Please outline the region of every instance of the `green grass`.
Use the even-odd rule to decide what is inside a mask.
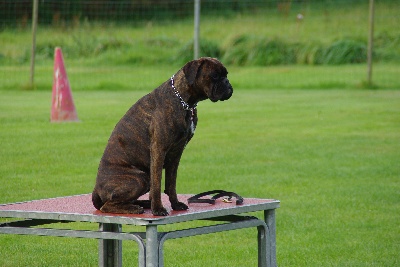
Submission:
[[[396,90],[332,90],[308,89],[255,90],[237,87],[231,100],[221,103],[203,102],[199,104],[199,123],[195,136],[184,152],[179,171],[178,193],[194,193],[217,188],[232,190],[246,197],[274,198],[281,200],[281,207],[277,212],[277,254],[279,266],[395,266],[399,264],[398,252],[400,248],[399,202],[400,120],[400,92]],[[0,151],[0,176],[3,182],[0,193],[0,203],[85,193],[92,191],[99,160],[113,126],[135,100],[148,91],[78,91],[73,94],[81,123],[49,124],[51,91],[2,91],[0,106],[1,140]],[[176,240],[167,242],[165,254],[166,266],[256,266],[256,231],[250,229],[219,234]],[[97,241],[92,240],[1,235],[0,266],[9,266],[93,266],[97,266]],[[124,242],[124,260],[126,264],[137,263],[135,243]],[[96,228],[96,224],[73,224],[74,228]]]
[[[289,89],[293,88],[300,89],[330,89],[341,88],[345,89],[364,88],[367,75],[367,67],[364,63],[355,65],[329,66],[302,66],[296,65],[267,67],[242,67],[228,66],[230,80],[233,86],[242,89]],[[104,66],[94,67],[81,66],[76,62],[65,61],[68,77],[73,92],[84,91],[128,91],[147,90],[163,82],[179,69],[182,65],[132,66],[118,66],[108,67]],[[29,90],[29,67],[15,66],[0,67],[0,76],[2,72],[5,76],[0,82],[0,90],[9,91],[20,91]],[[374,64],[373,75],[373,82],[378,89],[395,89],[400,88],[400,80],[398,76],[400,65],[385,63]],[[36,66],[34,90],[51,92],[53,80],[53,66],[49,64],[48,66]]]
[[[93,66],[106,65],[139,65],[168,64],[185,61],[179,52],[192,40],[193,32],[192,18],[188,19],[162,22],[152,21],[136,27],[125,25],[108,25],[84,22],[79,27],[71,28],[39,26],[37,37],[37,58],[38,64],[52,60],[55,46],[61,46],[69,59],[79,60],[82,66],[82,61]],[[349,40],[354,40],[366,46],[368,35],[368,3],[356,4],[347,4],[343,2],[339,5],[329,4],[322,6],[315,4],[294,5],[287,16],[282,15],[274,8],[266,10],[262,9],[227,17],[202,14],[201,25],[201,38],[217,44],[224,51],[231,49],[230,45],[232,41],[239,37],[248,35],[263,39],[277,39],[284,43],[292,46],[298,44],[314,47],[330,46],[338,41]],[[400,42],[399,18],[397,11],[399,7],[399,3],[376,3],[375,42],[375,57],[385,61],[399,62]],[[32,38],[30,29],[22,30],[6,29],[0,32],[0,65],[29,65]],[[300,22],[296,18],[298,13],[302,13],[305,19]],[[249,45],[248,50],[255,49]]]
[[[281,207],[277,212],[277,254],[279,266],[399,266],[400,208],[400,142],[400,104],[399,29],[398,3],[376,3],[376,50],[385,59],[374,65],[373,82],[379,90],[366,90],[366,64],[331,66],[290,65],[269,67],[228,65],[229,78],[235,89],[232,99],[223,103],[203,102],[199,104],[199,123],[195,136],[184,152],[179,171],[178,193],[194,193],[219,188],[232,190],[246,197],[275,198],[281,200]],[[39,28],[34,92],[29,90],[30,31],[5,29],[0,32],[0,154],[1,203],[86,193],[92,191],[100,158],[111,131],[118,120],[137,99],[166,80],[182,66],[177,56],[192,38],[192,20],[161,23],[150,22],[141,27],[83,24],[78,28]],[[314,9],[307,5],[296,6],[286,18],[275,10],[227,17],[202,16],[201,36],[225,50],[235,38],[246,34],[281,40],[286,43],[306,43],[328,45],[347,38],[364,41],[367,37],[367,4],[336,7],[329,5]],[[251,229],[169,241],[165,248],[166,266],[256,266],[256,230]],[[0,266],[97,266],[97,240],[0,235]],[[53,54],[55,46],[61,45],[80,123],[49,124],[53,71]],[[136,266],[137,244],[124,241],[124,264]],[[95,224],[73,223],[73,229],[97,229]],[[301,11],[305,18],[300,24],[293,18]]]

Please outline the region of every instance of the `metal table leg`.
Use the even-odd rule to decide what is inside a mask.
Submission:
[[[99,266],[104,267],[122,267],[122,240],[100,239],[99,242]],[[119,233],[122,232],[122,226],[118,224],[114,224],[100,223],[99,230],[105,232],[115,232]]]
[[[267,260],[267,248],[268,250],[266,239],[267,226],[264,221],[259,219],[255,217],[243,216],[231,216],[229,222],[222,224],[192,228],[162,233],[157,233],[158,241],[156,245],[158,246],[158,259],[159,265],[154,265],[162,267],[163,265],[163,250],[164,242],[169,239],[173,239],[194,236],[206,234],[216,233],[226,231],[257,227],[259,235],[258,236],[258,240],[259,248],[258,252],[259,267],[269,267],[274,265],[268,265]],[[230,217],[223,217],[227,219]]]
[[[162,267],[162,265],[159,265],[159,241],[158,236],[157,225],[147,225],[146,228],[146,267]]]
[[[275,212],[276,211],[274,209],[266,210],[264,212],[264,219],[267,227],[266,230],[266,237],[267,239],[265,243],[266,247],[266,254],[267,266],[274,267],[278,266],[277,265],[276,256],[276,227]]]
[[[267,237],[267,227],[264,225],[262,225],[257,227],[258,231],[258,267],[264,267],[269,266],[271,265],[267,265],[267,256],[268,252],[267,243],[268,242]]]

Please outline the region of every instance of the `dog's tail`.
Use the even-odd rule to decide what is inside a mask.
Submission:
[[[99,209],[105,204],[102,201],[100,197],[96,191],[95,189],[92,194],[92,202],[94,206],[97,210],[101,210]]]

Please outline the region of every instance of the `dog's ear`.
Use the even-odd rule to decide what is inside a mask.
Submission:
[[[191,87],[195,82],[197,77],[200,71],[201,67],[205,61],[203,60],[205,59],[197,59],[199,60],[194,60],[187,63],[185,65],[183,68],[183,71],[187,80],[188,83]]]

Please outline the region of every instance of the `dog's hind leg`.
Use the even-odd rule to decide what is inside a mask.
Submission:
[[[141,204],[145,202],[137,200],[140,196],[146,193],[147,189],[142,186],[137,186],[137,180],[129,179],[123,183],[119,184],[111,193],[107,194],[106,200],[104,204],[100,209],[102,212],[109,213],[139,214],[143,213],[144,210]],[[149,206],[149,204],[146,205]]]
[[[96,191],[95,189],[92,194],[92,200],[93,204],[96,209],[100,210],[100,209],[104,204],[100,197]]]
[[[146,172],[133,168],[126,168],[118,171],[119,173],[123,173],[123,175],[119,175],[114,173],[105,175],[98,175],[97,182],[92,199],[93,198],[94,200],[101,199],[95,203],[101,203],[101,207],[95,206],[95,207],[103,212],[108,213],[135,214],[139,214],[144,212],[143,208],[140,204],[136,203],[137,199],[149,191],[149,178]]]
[[[140,214],[144,213],[144,209],[140,206],[136,205],[132,202],[122,202],[110,200],[105,203],[100,209],[102,212],[109,213],[131,214]]]

